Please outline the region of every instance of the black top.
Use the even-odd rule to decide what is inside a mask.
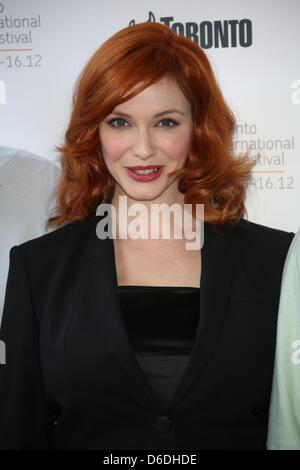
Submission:
[[[189,360],[195,337],[199,318],[199,296],[200,288],[188,287],[150,286],[118,286],[123,320],[127,331],[128,337],[141,367],[152,387],[165,407],[171,399],[182,377]]]

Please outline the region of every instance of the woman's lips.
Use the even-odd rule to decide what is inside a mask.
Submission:
[[[159,167],[151,166],[147,166],[149,167],[136,167],[126,168],[127,172],[130,177],[136,181],[141,182],[149,182],[158,179],[162,172],[163,168],[163,166]],[[137,169],[144,169],[144,170],[148,169],[152,169],[154,168],[158,168],[158,170],[147,174],[143,174],[135,172],[134,170]]]

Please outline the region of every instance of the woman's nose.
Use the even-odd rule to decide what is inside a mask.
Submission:
[[[133,151],[134,155],[139,157],[142,158],[146,158],[152,155],[154,155],[155,151],[155,145],[154,147],[153,137],[148,129],[144,129],[137,130],[133,146]]]

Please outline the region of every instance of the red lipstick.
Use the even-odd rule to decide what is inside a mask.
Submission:
[[[136,181],[143,182],[147,182],[155,180],[161,175],[163,166],[159,165],[146,165],[144,166],[139,166],[125,167],[127,168],[127,172],[130,177]],[[135,170],[155,170],[147,173],[140,173]]]

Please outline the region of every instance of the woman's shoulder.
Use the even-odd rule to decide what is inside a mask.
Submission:
[[[238,223],[231,227],[227,231],[230,242],[233,248],[238,253],[238,258],[248,272],[252,273],[252,277],[257,279],[257,281],[261,280],[263,284],[268,284],[270,279],[274,280],[273,285],[279,285],[286,257],[293,239],[294,233],[260,224],[249,221],[245,219],[241,219]]]
[[[28,255],[42,253],[44,254],[58,252],[62,250],[70,250],[81,242],[85,240],[95,221],[95,217],[89,218],[91,219],[70,222],[49,231],[38,237],[36,237],[20,244],[21,251],[28,254]]]
[[[287,246],[289,246],[295,234],[293,232],[264,225],[250,221],[246,219],[242,218],[237,224],[227,226],[227,233],[232,236],[245,242],[250,246],[263,247],[273,247],[277,246],[277,248]]]
[[[11,262],[17,263],[17,259],[22,259],[27,271],[32,281],[32,285],[44,292],[48,285],[57,274],[57,272],[71,273],[75,271],[77,266],[80,266],[87,252],[91,230],[94,228],[95,216],[85,221],[76,221],[68,223],[45,234],[22,243],[11,248],[10,255]]]

